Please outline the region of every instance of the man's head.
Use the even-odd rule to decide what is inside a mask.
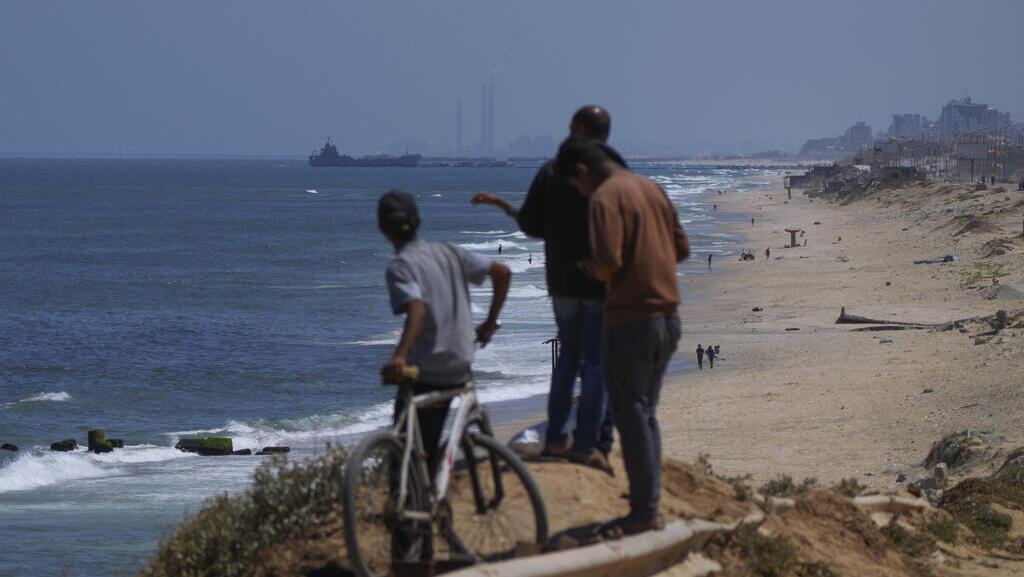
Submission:
[[[605,144],[599,140],[571,136],[563,142],[559,149],[556,159],[555,169],[559,177],[563,179],[586,196],[590,194],[615,170],[623,168],[621,164],[617,161],[618,155]]]
[[[380,230],[397,247],[416,237],[416,231],[420,224],[420,219],[414,198],[408,193],[397,190],[391,190],[380,197],[378,205],[378,225]]]
[[[598,139],[603,142],[606,141],[610,132],[610,117],[606,110],[599,106],[595,105],[586,105],[575,112],[570,123],[570,136]]]

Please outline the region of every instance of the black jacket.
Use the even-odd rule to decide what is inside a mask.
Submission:
[[[549,293],[554,296],[588,299],[603,300],[605,293],[604,283],[587,277],[576,267],[576,263],[589,256],[588,200],[576,189],[557,176],[554,169],[554,161],[549,161],[540,168],[530,187],[526,198],[516,217],[519,227],[527,236],[545,239],[546,276]]]

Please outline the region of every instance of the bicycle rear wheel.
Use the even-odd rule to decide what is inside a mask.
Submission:
[[[418,467],[413,463],[408,470],[407,495],[403,503],[399,503],[399,487],[404,443],[393,434],[381,432],[369,437],[358,445],[345,466],[343,514],[343,532],[351,566],[359,577],[374,577],[388,575],[393,561],[416,562],[428,556],[431,545],[431,524],[427,521],[402,520],[401,510],[421,511],[426,509],[427,500]]]
[[[452,512],[445,521],[447,525],[442,532],[456,554],[469,555],[482,560],[493,560],[512,557],[520,544],[543,544],[547,539],[548,524],[545,505],[540,490],[526,467],[512,451],[491,437],[476,433],[467,433],[462,442],[463,466],[455,470],[446,496]]]

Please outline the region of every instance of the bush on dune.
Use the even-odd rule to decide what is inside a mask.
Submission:
[[[193,518],[183,523],[171,537],[163,541],[155,556],[139,575],[145,577],[204,575],[234,576],[244,574],[259,560],[262,552],[288,540],[301,538],[327,520],[335,517],[342,495],[343,466],[349,455],[341,448],[330,448],[324,453],[299,463],[290,463],[284,455],[276,456],[256,469],[251,487],[238,494],[217,496],[207,500],[202,510]]]

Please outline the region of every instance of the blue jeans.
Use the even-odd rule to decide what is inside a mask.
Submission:
[[[601,365],[601,344],[603,321],[602,303],[597,301],[554,296],[553,303],[560,345],[559,355],[552,374],[548,402],[548,413],[549,421],[545,445],[550,446],[564,446],[568,436],[568,425],[572,410],[573,390],[577,375],[582,367],[581,392],[571,450],[575,453],[588,454],[597,446],[606,412],[607,400]],[[610,433],[604,443],[602,450],[610,449],[611,440]]]
[[[680,338],[681,324],[677,316],[648,319],[620,327],[605,327],[603,359],[609,398],[614,414],[615,425],[619,430],[623,456],[630,487],[630,516],[647,521],[657,515],[660,496],[660,481],[662,458],[660,430],[656,415],[664,372]]]

